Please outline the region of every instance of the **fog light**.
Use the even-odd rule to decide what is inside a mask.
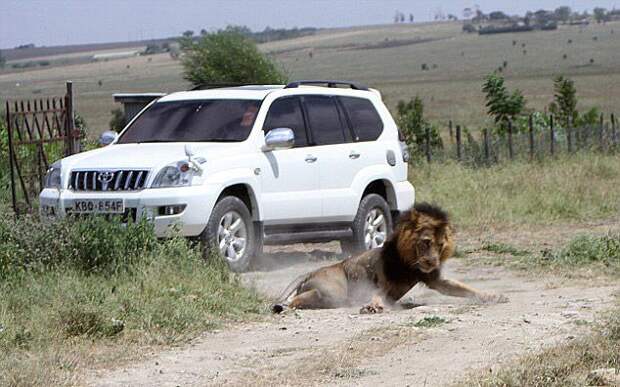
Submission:
[[[159,216],[166,216],[175,215],[179,214],[183,212],[186,206],[187,205],[183,204],[181,205],[177,205],[165,206],[159,207],[158,212]]]

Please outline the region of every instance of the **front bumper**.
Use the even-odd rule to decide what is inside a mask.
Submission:
[[[145,218],[153,223],[156,235],[160,237],[170,236],[174,233],[179,233],[184,236],[197,236],[204,230],[217,197],[215,188],[211,189],[203,186],[149,189],[136,192],[74,192],[70,190],[44,189],[39,196],[41,215],[53,218],[63,218],[73,209],[73,201],[77,199],[89,200],[98,199],[124,199],[126,211],[137,219]],[[185,209],[181,213],[174,215],[159,215],[159,207],[185,205]]]

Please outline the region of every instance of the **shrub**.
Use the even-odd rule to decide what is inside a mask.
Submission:
[[[413,155],[423,154],[425,147],[427,130],[430,131],[430,146],[434,149],[444,147],[437,128],[431,125],[424,117],[424,105],[420,97],[416,97],[407,102],[402,100],[398,102],[397,109],[397,116],[396,120],[405,138],[405,141],[410,148]]]
[[[72,219],[49,223],[42,223],[31,217],[26,217],[16,220],[10,217],[3,217],[0,221],[0,278],[20,276],[25,272],[33,271],[38,272],[52,268],[69,267],[88,273],[99,273],[110,274],[125,270],[131,270],[138,261],[155,248],[157,241],[152,229],[152,225],[145,220],[125,225],[118,219],[110,221],[100,217],[91,217],[77,221]]]
[[[477,30],[475,26],[471,23],[465,23],[462,28],[462,31],[468,33],[473,33],[477,32]]]
[[[23,272],[21,276],[0,279],[0,385],[7,385],[10,380],[23,380],[19,385],[36,385],[30,379],[38,379],[43,371],[53,380],[59,377],[58,373],[70,372],[66,360],[87,355],[98,341],[105,340],[105,344],[98,347],[98,356],[114,350],[115,355],[123,354],[126,348],[149,345],[168,344],[183,342],[206,330],[218,327],[221,322],[240,319],[265,311],[262,301],[253,291],[243,288],[238,277],[230,272],[221,259],[204,260],[199,248],[183,238],[175,238],[154,243],[149,249],[126,250],[120,253],[140,255],[133,259],[119,261],[115,276],[100,272],[84,272],[81,267],[69,264],[49,266],[44,270]],[[125,233],[119,229],[117,240],[128,239],[120,245],[135,245],[135,229]],[[30,364],[39,370],[22,377],[17,370],[27,369]],[[66,252],[59,252],[59,259],[63,258]],[[100,224],[92,228],[102,229]]]
[[[110,130],[114,131],[119,132],[126,126],[127,122],[123,110],[119,108],[116,108],[111,111],[112,117],[110,120],[109,124]]]
[[[504,84],[504,78],[496,73],[486,76],[482,89],[485,94],[486,106],[488,109],[488,114],[494,117],[495,124],[498,124],[498,132],[501,136],[507,132],[508,121],[513,120],[522,112],[525,106],[525,99],[520,91],[516,90],[510,94]]]
[[[184,75],[185,79],[197,86],[205,84],[224,83],[231,83],[250,84],[254,83],[265,84],[278,84],[285,83],[287,78],[277,67],[274,62],[258,50],[256,44],[232,26],[215,33],[206,33],[197,42],[190,37],[181,38],[180,42],[184,55],[183,59]]]
[[[602,264],[609,267],[620,269],[620,234],[609,234],[602,236],[593,236],[587,235],[579,236],[569,242],[567,246],[554,253],[547,253],[542,257],[549,263],[572,266],[596,263]]]
[[[561,75],[554,79],[554,102],[551,103],[550,110],[558,119],[560,124],[566,127],[570,124],[576,121],[578,114],[576,108],[577,104],[576,89],[572,80]]]

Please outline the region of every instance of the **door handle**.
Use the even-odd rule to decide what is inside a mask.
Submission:
[[[306,162],[310,163],[314,163],[317,159],[317,157],[312,155],[307,155],[305,159]]]
[[[349,156],[350,159],[358,159],[360,157],[360,153],[359,153],[355,151],[351,151],[350,155]]]

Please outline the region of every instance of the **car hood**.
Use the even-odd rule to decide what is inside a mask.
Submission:
[[[186,159],[185,147],[187,143],[143,143],[141,144],[114,144],[98,149],[73,155],[62,160],[61,165],[63,170],[80,169],[114,169],[133,168],[156,169],[177,161]],[[237,155],[245,149],[241,144],[221,143],[211,143],[205,144],[189,143],[195,157],[202,157],[206,159],[218,157]]]

